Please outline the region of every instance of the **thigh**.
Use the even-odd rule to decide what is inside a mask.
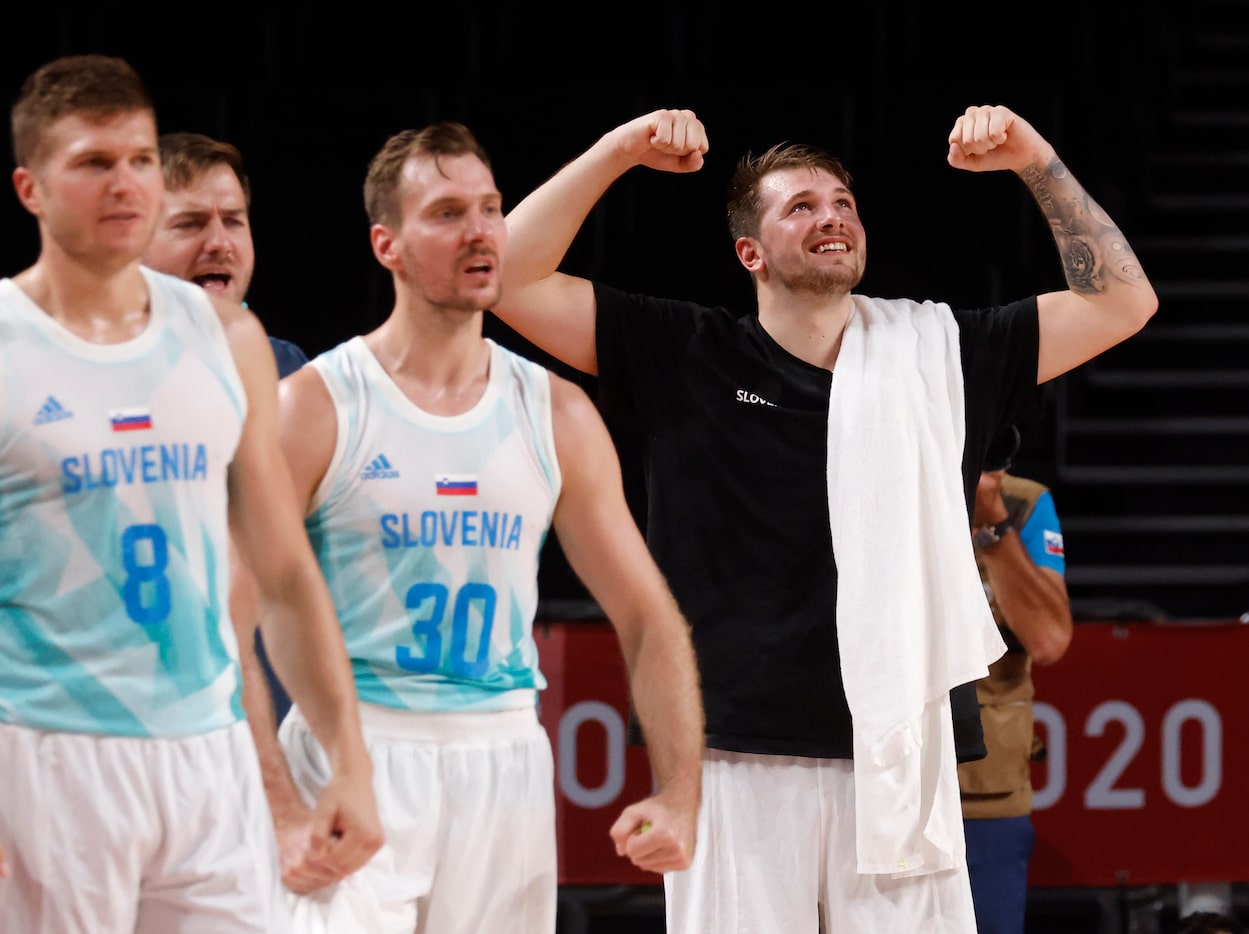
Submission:
[[[43,732],[0,723],[0,761],[4,761],[4,789],[0,796],[0,833],[11,869],[11,877],[0,882],[0,931],[19,931],[34,934],[88,934],[117,930],[129,931],[133,927],[145,854],[151,851],[159,837],[156,817],[142,784],[146,776],[135,772],[136,762],[117,755],[117,744],[91,735]]]
[[[980,934],[1023,934],[1027,904],[1027,870],[1033,847],[1034,831],[1030,816],[993,819],[975,819],[965,821],[968,863],[976,915]]]
[[[704,755],[702,802],[699,813],[697,847],[690,869],[664,875],[667,927],[670,934],[701,934],[708,931],[785,931],[794,934],[816,934],[818,926],[821,809],[820,760],[792,757],[764,756],[708,750]]]
[[[244,721],[225,730],[163,744],[155,748],[153,764],[164,778],[152,788],[166,828],[163,844],[149,863],[142,887],[135,934],[231,934],[287,932],[289,923],[272,821],[249,728]]]
[[[438,824],[437,875],[417,930],[429,934],[475,934],[482,931],[508,931],[517,934],[554,934],[558,888],[556,855],[553,757],[548,737],[535,716],[515,737],[452,744],[442,749],[439,776],[443,809]]]

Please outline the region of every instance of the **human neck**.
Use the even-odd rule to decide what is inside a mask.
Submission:
[[[13,278],[16,283],[39,308],[70,331],[87,341],[104,344],[124,342],[138,336],[145,328],[150,316],[148,288],[137,259],[119,268],[97,268],[70,257],[58,250],[45,248],[35,264]]]
[[[790,354],[810,364],[832,370],[840,351],[843,333],[853,307],[853,301],[849,292],[832,296],[798,292],[776,293],[761,289],[758,295],[760,324],[772,339]]]
[[[482,312],[459,312],[447,310],[414,312],[397,306],[381,327],[364,337],[366,344],[396,384],[415,405],[432,414],[450,416],[468,411],[481,399],[489,379],[490,348],[482,333]]]

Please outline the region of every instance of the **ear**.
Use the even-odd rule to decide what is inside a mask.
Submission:
[[[398,251],[394,235],[387,227],[381,224],[374,224],[370,229],[370,241],[375,256],[381,265],[392,272],[396,270],[400,262]]]
[[[757,241],[749,237],[740,237],[735,244],[735,250],[742,265],[751,273],[756,275],[763,271],[766,265],[759,249]]]
[[[27,167],[19,166],[13,172],[12,178],[15,191],[20,202],[31,214],[37,217],[41,216],[41,200],[39,196],[37,181],[33,172]]]

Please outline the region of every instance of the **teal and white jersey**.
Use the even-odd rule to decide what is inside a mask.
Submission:
[[[553,437],[548,372],[491,341],[490,377],[482,398],[471,410],[450,418],[421,411],[401,392],[361,338],[354,338],[311,361],[328,388],[337,412],[337,445],[305,523],[341,621],[360,699],[373,704],[427,712],[512,709],[533,705],[544,684],[532,631],[537,604],[537,569],[561,484]]]
[[[150,320],[142,335],[123,343],[102,345],[83,341],[43,312],[11,279],[0,280],[0,721],[41,730],[136,736],[184,737],[222,728],[242,718],[236,642],[228,613],[226,471],[236,449],[246,412],[245,393],[217,314],[200,287],[144,269],[150,296]]]

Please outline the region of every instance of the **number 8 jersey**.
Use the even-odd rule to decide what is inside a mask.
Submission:
[[[444,418],[421,410],[405,396],[358,336],[313,360],[333,400],[337,416],[336,447],[305,524],[337,608],[361,701],[389,707],[429,712],[514,709],[534,706],[537,691],[545,687],[533,638],[540,553],[550,526],[561,483],[552,430],[548,371],[490,341],[490,374],[483,396],[468,412]]]
[[[217,313],[200,287],[145,269],[151,317],[142,335],[118,344],[96,344],[82,340],[42,311],[11,279],[0,280],[0,721],[40,730],[135,736],[184,737],[222,728],[242,719],[236,643],[228,612],[226,473],[238,443],[246,412],[246,396]]]

